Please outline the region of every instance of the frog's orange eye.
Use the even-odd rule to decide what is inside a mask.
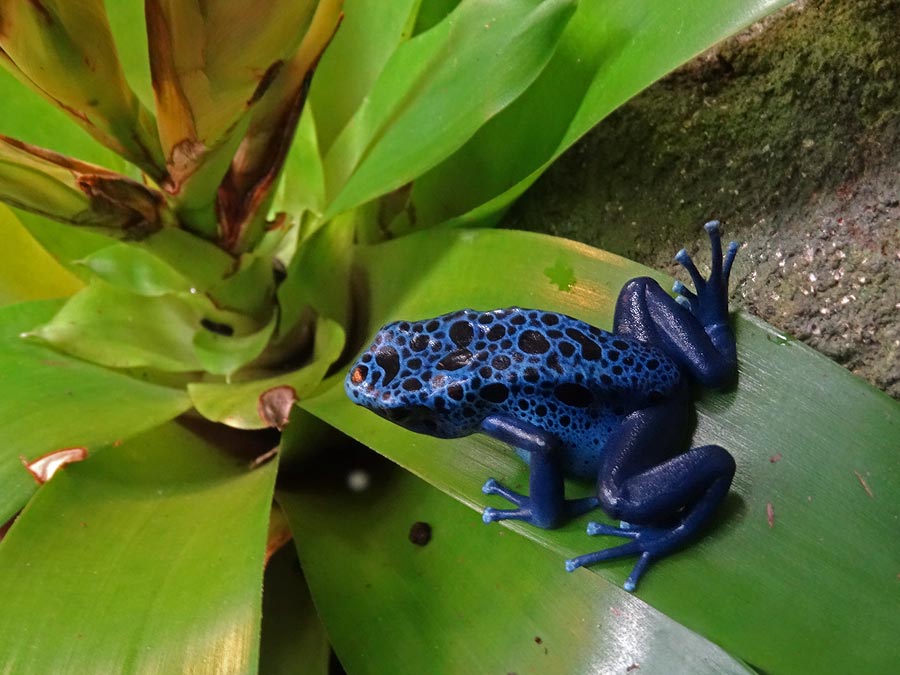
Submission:
[[[367,374],[367,368],[364,366],[357,366],[353,371],[351,375],[351,382],[357,385],[364,381]]]

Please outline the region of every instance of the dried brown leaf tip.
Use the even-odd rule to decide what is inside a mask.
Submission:
[[[283,385],[269,389],[259,396],[257,410],[260,419],[270,427],[274,427],[280,431],[288,423],[290,414],[294,404],[298,399],[294,387]]]
[[[50,480],[57,471],[68,464],[85,460],[88,456],[88,450],[83,447],[73,447],[58,450],[44,455],[30,462],[24,457],[20,458],[24,466],[40,485]]]

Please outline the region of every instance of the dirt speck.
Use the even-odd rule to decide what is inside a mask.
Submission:
[[[410,542],[418,546],[425,546],[430,542],[432,535],[432,528],[428,523],[419,521],[413,524],[410,529],[408,537]]]
[[[769,528],[774,528],[775,514],[773,504],[769,501],[766,505],[766,516]]]
[[[854,474],[855,474],[859,482],[867,494],[870,498],[874,498],[874,495],[872,491],[864,477],[859,471],[854,470]]]

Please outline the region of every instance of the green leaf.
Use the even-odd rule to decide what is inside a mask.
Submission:
[[[285,163],[270,211],[270,218],[281,212],[291,215],[296,223],[301,215],[307,210],[319,216],[324,210],[325,191],[322,161],[316,136],[316,122],[311,103],[307,102],[299,121],[293,142],[286,158]]]
[[[0,250],[0,306],[22,301],[65,297],[71,295],[82,287],[81,282],[48,254],[34,239],[22,225],[14,213],[7,206],[0,205],[0,240],[4,243]]]
[[[286,279],[278,287],[277,296],[281,314],[279,333],[280,338],[289,338],[311,307],[322,315],[333,319],[346,328],[349,322],[350,282],[353,230],[342,218],[326,224],[309,236],[302,244],[288,266]]]
[[[39,244],[64,267],[77,276],[87,279],[89,275],[83,267],[78,265],[77,262],[101,249],[118,242],[109,232],[89,227],[76,227],[56,222],[30,212],[13,209],[18,219]]]
[[[223,334],[210,330],[196,331],[193,340],[194,350],[204,370],[213,374],[224,375],[228,378],[243,366],[255,360],[267,346],[276,326],[277,316],[273,313],[269,321],[257,331],[242,335]]]
[[[42,345],[20,339],[20,334],[51,318],[60,306],[60,302],[35,302],[0,308],[0,522],[4,522],[23,506],[36,487],[35,481],[22,465],[20,456],[33,460],[47,453],[67,447],[85,446],[90,453],[145,431],[175,417],[191,407],[184,392],[141,382],[58,353]]]
[[[154,104],[149,58],[149,50],[144,10],[144,3],[118,0],[106,0],[105,5],[109,23],[123,71],[129,84],[144,105],[150,107]]]
[[[417,226],[422,227],[457,218],[464,223],[491,221],[520,195],[560,154],[597,123],[644,88],[710,46],[786,4],[788,0],[693,0],[689,2],[655,2],[651,0],[596,0],[581,3],[569,23],[549,64],[525,93],[486,124],[459,151],[420,178],[412,185],[411,204]],[[405,225],[399,224],[393,227],[401,232]]]
[[[293,546],[287,545],[272,557],[266,568],[264,586],[259,671],[267,675],[294,675],[299,672],[305,675],[328,675],[331,647],[305,581]]]
[[[73,296],[51,321],[31,331],[29,337],[40,339],[69,354],[92,362],[115,368],[150,368],[176,372],[199,371],[202,367],[193,347],[194,334],[199,330],[201,317],[190,303],[172,295],[157,297],[142,297],[100,281],[93,282]]]
[[[367,98],[325,156],[326,189],[331,201],[326,212],[327,218],[399,187],[425,172],[463,145],[485,122],[509,105],[535,80],[550,58],[575,6],[572,0],[510,0],[500,5],[488,0],[473,0],[463,3],[435,27],[400,46],[390,59]]]
[[[64,112],[0,67],[0,98],[4,105],[0,108],[0,133],[42,147],[51,148],[55,151],[115,170],[123,172],[128,165],[122,158],[95,140],[80,126],[75,124]]]
[[[390,57],[401,43],[410,36],[404,31],[421,0],[397,0],[387,3],[376,0],[344,0],[344,19],[331,44],[325,52],[319,65],[309,93],[311,105],[321,114],[317,125],[318,143],[324,154],[361,104]]]
[[[351,451],[346,441],[339,448],[343,462],[327,461],[327,470],[310,473],[290,490],[278,491],[277,499],[287,512],[312,593],[341,662],[353,675],[410,672],[500,673],[535,672],[550,674],[635,672],[646,673],[748,673],[747,669],[713,645],[628,593],[590,574],[565,574],[558,556],[500,528],[484,526],[467,508],[406,472]],[[412,524],[418,521],[430,525],[432,537],[426,546],[415,546],[408,537]],[[351,469],[368,475],[371,487],[357,494],[348,489],[347,476]]]
[[[112,285],[136,295],[152,297],[166,295],[172,293],[190,292],[192,283],[166,262],[147,250],[131,243],[118,243],[91,254],[79,262],[99,278]]]
[[[188,392],[197,411],[209,420],[220,422],[232,427],[243,429],[258,429],[272,426],[269,421],[262,418],[259,411],[260,397],[266,392],[279,387],[290,387],[293,391],[293,398],[302,399],[311,393],[322,381],[328,369],[341,353],[344,346],[344,332],[340,324],[320,316],[316,327],[314,351],[310,363],[295,371],[262,377],[247,382],[221,383],[192,383],[188,385]]]
[[[833,363],[748,316],[735,320],[741,376],[735,391],[704,395],[698,404],[698,427],[692,444],[720,443],[736,456],[738,471],[729,501],[708,534],[685,551],[655,564],[643,579],[637,595],[683,625],[717,643],[732,654],[766,672],[884,672],[900,659],[900,646],[894,638],[900,627],[900,601],[896,592],[900,541],[892,530],[900,500],[900,463],[895,452],[900,406]],[[561,311],[601,327],[610,327],[617,292],[629,277],[650,274],[668,284],[672,281],[641,266],[573,242],[519,232],[489,231],[434,231],[359,250],[358,263],[365,270],[369,337],[384,322],[401,318],[420,319],[467,306],[486,309],[517,304]],[[513,486],[527,486],[527,470],[504,445],[479,436],[450,441],[412,434],[350,403],[342,391],[343,373],[337,373],[320,395],[301,403],[305,409],[404,466],[442,490],[477,509],[490,502],[478,489],[489,475]],[[556,531],[543,531],[507,521],[506,526],[550,548],[562,559],[618,543],[584,535],[584,519]],[[625,560],[594,567],[591,572],[620,585],[635,561]],[[564,291],[553,281],[566,266],[575,282]],[[766,513],[770,503],[774,516],[770,527]]]
[[[0,63],[17,78],[56,104],[97,140],[138,166],[158,182],[164,174],[162,156],[153,116],[140,102],[128,85],[120,65],[102,0],[84,0],[74,3],[57,0],[23,3],[13,0],[1,0],[0,11],[3,17],[3,30],[0,34]]]
[[[0,544],[0,593],[5,600],[0,622],[4,637],[0,650],[0,672],[254,672],[258,660],[261,590],[266,535],[277,462],[250,471],[248,461],[234,458],[229,452],[259,450],[247,436],[215,430],[207,425],[170,423],[84,462],[68,466],[41,489]]]

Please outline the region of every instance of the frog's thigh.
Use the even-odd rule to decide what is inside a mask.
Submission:
[[[644,524],[664,521],[686,506],[703,503],[703,519],[715,506],[724,494],[734,474],[735,464],[730,454],[721,447],[712,445],[695,448],[676,454],[685,447],[689,421],[685,404],[677,397],[666,403],[632,413],[610,437],[599,479],[599,495],[603,509],[615,518],[638,524]],[[713,491],[717,497],[704,498]]]

